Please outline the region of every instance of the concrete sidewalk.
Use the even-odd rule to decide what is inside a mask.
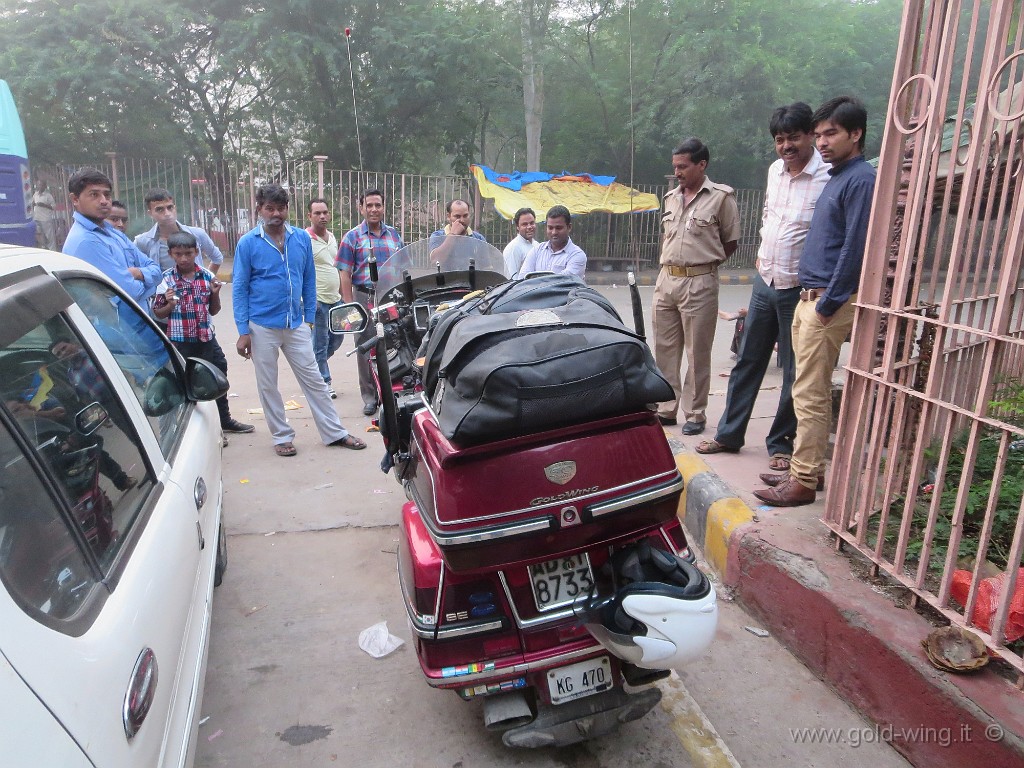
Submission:
[[[920,643],[935,626],[908,606],[909,591],[869,578],[865,560],[855,553],[839,553],[823,521],[825,493],[813,505],[787,509],[764,506],[751,492],[762,486],[757,474],[769,471],[764,441],[778,401],[774,366],[766,380],[748,430],[746,446],[738,453],[701,456],[694,449],[700,441],[714,436],[714,428],[724,409],[726,379],[720,376],[713,381],[706,434],[695,437],[681,436],[678,426],[666,429],[687,486],[680,515],[711,566],[719,573],[727,589],[807,666],[878,727],[878,738],[889,742],[914,765],[931,768],[974,766],[1007,768],[1024,766],[1024,694],[990,667],[972,675],[951,675],[935,669],[925,657]]]

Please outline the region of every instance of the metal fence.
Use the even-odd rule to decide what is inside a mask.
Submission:
[[[982,637],[990,649],[1024,676],[1024,634],[1024,383],[1024,174],[1019,173],[1024,160],[1024,27],[1020,0],[990,2],[906,2],[878,177],[849,370],[840,417],[825,521],[840,537],[870,558],[876,570],[885,572],[955,623]]]
[[[516,235],[511,221],[502,218],[487,199],[480,199],[471,176],[433,176],[332,169],[326,157],[275,165],[254,163],[201,163],[181,161],[125,158],[110,153],[94,165],[112,177],[115,197],[125,203],[130,214],[129,235],[133,236],[153,226],[144,206],[144,196],[151,188],[162,187],[172,191],[181,221],[207,230],[224,252],[230,255],[239,237],[254,225],[255,188],[270,181],[284,184],[294,197],[290,213],[294,225],[306,226],[305,215],[309,199],[320,197],[327,199],[334,218],[331,229],[339,236],[361,221],[357,196],[367,188],[379,188],[386,196],[386,221],[399,230],[406,244],[425,237],[445,224],[445,203],[459,197],[472,203],[473,226],[500,249]],[[589,271],[610,271],[628,268],[651,269],[657,264],[660,248],[660,211],[632,214],[594,214],[573,217],[572,239],[587,253]],[[737,254],[727,263],[730,268],[754,266],[764,191],[739,189],[736,196],[740,207],[743,233]],[[34,166],[35,176],[46,178],[57,198],[67,187],[67,179],[79,166]],[[70,203],[58,199],[60,243],[71,222]],[[636,185],[639,191],[662,196],[667,190],[666,185]]]

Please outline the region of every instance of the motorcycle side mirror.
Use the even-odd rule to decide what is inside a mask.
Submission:
[[[90,435],[104,423],[108,417],[108,413],[104,406],[97,402],[93,402],[85,407],[75,415],[74,423],[76,431],[83,435]]]
[[[370,281],[375,284],[379,281],[379,277],[377,260],[374,254],[371,253],[367,261]]]
[[[333,306],[329,311],[329,331],[335,335],[347,335],[360,333],[369,326],[369,317],[367,311],[357,301]]]

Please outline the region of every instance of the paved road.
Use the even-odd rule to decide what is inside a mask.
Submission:
[[[717,642],[701,663],[679,671],[681,683],[666,685],[666,705],[609,737],[562,750],[510,751],[482,727],[480,705],[425,686],[411,647],[395,570],[398,514],[406,497],[396,482],[377,468],[381,453],[377,436],[366,432],[351,358],[336,356],[332,366],[341,393],[336,405],[346,427],[366,438],[371,448],[360,453],[321,445],[300,392],[285,365],[281,377],[283,395],[304,406],[288,414],[298,430],[296,458],[276,457],[262,418],[246,411],[259,407],[251,365],[234,355],[229,291],[218,333],[229,357],[233,411],[238,419],[258,424],[254,435],[234,436],[225,451],[225,516],[229,538],[229,571],[215,595],[213,635],[196,766],[323,766],[472,768],[476,766],[546,766],[598,768],[639,765],[661,768],[730,764],[712,736],[716,730],[739,764],[764,768],[779,766],[906,766],[889,748],[872,743],[872,729],[771,638],[759,638],[744,628],[754,624],[736,604],[724,600]],[[359,631],[383,619],[406,644],[385,659],[374,660],[356,647]],[[847,745],[798,744],[794,729],[839,728]],[[716,371],[728,368],[731,325],[722,322],[716,342]],[[749,286],[723,286],[722,309],[745,306]],[[602,289],[629,318],[626,289],[610,286]],[[712,388],[723,396],[725,378]],[[648,308],[651,289],[643,289]]]

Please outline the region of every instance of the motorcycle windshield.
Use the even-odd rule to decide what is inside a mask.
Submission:
[[[408,272],[417,287],[437,274],[461,273],[464,277],[471,264],[475,267],[480,286],[498,284],[505,281],[503,255],[497,248],[483,241],[467,236],[448,235],[444,236],[435,236],[412,243],[397,251],[378,266],[377,296],[383,296],[404,281],[404,273]]]

